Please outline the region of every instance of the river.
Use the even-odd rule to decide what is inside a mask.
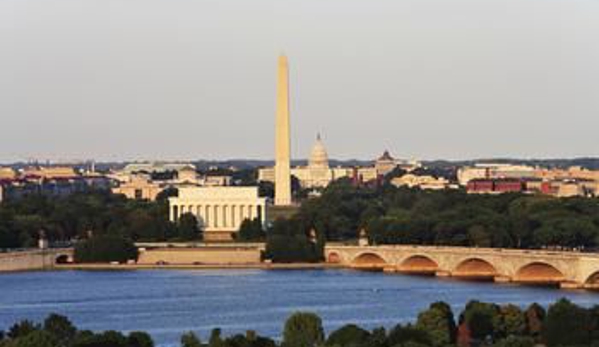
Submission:
[[[284,320],[294,311],[314,311],[322,317],[327,332],[347,323],[356,323],[369,328],[380,326],[391,327],[397,323],[414,320],[419,312],[435,301],[442,300],[451,304],[455,312],[459,312],[468,300],[475,299],[498,303],[513,303],[524,307],[535,301],[546,306],[562,296],[584,306],[599,304],[599,293],[474,282],[468,282],[446,279],[343,270],[140,270],[136,271],[72,271],[12,273],[0,275],[0,330],[6,330],[14,322],[24,318],[40,320],[52,312],[68,315],[80,329],[133,331],[140,330],[149,332],[160,346],[177,346],[181,333],[192,330],[198,332],[205,341],[212,327],[221,327],[224,334],[243,332],[248,329],[276,338],[280,337]]]

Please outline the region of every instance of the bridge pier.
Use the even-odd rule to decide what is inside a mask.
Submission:
[[[496,276],[493,278],[494,282],[499,283],[508,283],[512,281],[512,279],[508,276]]]
[[[440,271],[436,271],[435,274],[436,277],[451,277],[451,273],[450,271],[438,270]]]
[[[574,282],[564,281],[559,284],[561,290],[562,289],[583,289],[584,287],[584,285],[580,283]]]

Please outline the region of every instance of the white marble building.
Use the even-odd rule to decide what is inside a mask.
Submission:
[[[169,219],[175,223],[183,213],[191,213],[197,217],[199,225],[204,229],[204,241],[229,241],[233,239],[233,235],[237,233],[243,220],[259,218],[264,225],[266,218],[266,198],[259,197],[258,187],[237,187],[228,186],[224,187],[184,187],[179,189],[178,197],[169,197]]]

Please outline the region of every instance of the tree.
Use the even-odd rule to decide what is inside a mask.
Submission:
[[[530,337],[520,336],[508,336],[494,344],[493,347],[533,347],[535,344],[534,340]]]
[[[463,314],[463,321],[467,324],[472,337],[472,338],[480,341],[494,337],[495,332],[499,330],[499,310],[498,306],[494,304],[484,303],[477,301],[471,301],[467,304]]]
[[[588,328],[590,321],[589,312],[565,299],[561,299],[549,307],[543,326],[542,332],[542,336],[547,346],[586,345],[590,344],[590,332]]]
[[[324,340],[324,332],[321,319],[316,314],[308,312],[297,312],[290,316],[287,320],[284,327],[283,336],[282,347],[314,347],[321,344]]]
[[[262,221],[258,218],[252,220],[244,219],[240,226],[238,234],[236,235],[236,239],[240,241],[262,241],[265,239],[266,235],[262,227]]]
[[[0,225],[0,249],[12,248],[16,248],[20,246],[20,241],[17,233],[11,232],[8,228],[8,227]],[[0,216],[1,220],[2,216]]]
[[[327,346],[349,347],[356,346],[360,346],[364,343],[370,338],[370,334],[368,331],[361,328],[353,324],[348,324],[331,333],[328,338],[326,342]]]
[[[16,323],[9,328],[7,335],[10,339],[15,339],[26,336],[31,333],[39,330],[41,328],[36,324],[29,320],[23,320]]]
[[[89,331],[80,332],[76,337],[73,343],[72,347],[128,347],[129,340],[122,333],[115,331],[107,331],[97,334],[95,334]]]
[[[129,260],[136,260],[138,255],[138,251],[132,241],[120,236],[107,235],[103,236],[94,236],[84,241],[78,243],[75,248],[74,257],[76,262],[85,263],[120,262],[125,262]]]
[[[148,333],[144,332],[136,331],[130,333],[127,338],[128,342],[128,347],[154,347],[154,343],[151,337]]]
[[[169,197],[177,197],[178,195],[178,189],[174,187],[167,187],[156,195],[156,201],[161,202],[167,202]]]
[[[202,235],[201,229],[198,226],[198,222],[195,216],[191,213],[183,213],[179,219],[177,229],[178,227],[178,238],[185,241],[188,241],[200,239]]]
[[[60,346],[60,344],[56,337],[50,333],[42,330],[37,330],[15,340],[12,346],[17,347],[55,347]]]
[[[272,227],[267,234],[266,245],[266,256],[274,262],[316,262],[323,258],[322,247],[319,247],[318,238],[314,244],[307,235],[310,230],[301,219],[296,217],[288,220],[279,219],[274,222]]]
[[[539,337],[542,331],[543,322],[545,317],[545,311],[543,307],[536,303],[531,304],[525,312],[526,322],[526,329],[528,334],[535,338]]]
[[[43,329],[54,336],[61,346],[67,346],[72,340],[77,332],[76,328],[67,317],[53,313],[48,316],[45,320],[43,325]]]
[[[203,347],[199,338],[195,333],[190,331],[191,332],[184,333],[181,337],[181,347]]]
[[[466,323],[467,322],[461,321],[457,329],[456,339],[456,343],[458,347],[470,347],[472,342],[472,335],[470,329]]]
[[[208,345],[210,347],[222,347],[224,346],[224,342],[222,338],[221,337],[221,329],[217,328],[216,328],[211,331],[211,333]]]
[[[417,328],[410,325],[404,326],[399,324],[391,330],[387,339],[387,345],[390,346],[404,345],[410,343],[423,344],[421,345],[430,346],[432,343],[431,338],[426,331]]]
[[[443,302],[437,302],[430,305],[429,309],[420,313],[417,320],[416,328],[427,332],[431,337],[433,346],[445,346],[455,342],[456,332],[456,326],[453,314],[449,305]]]
[[[513,335],[517,336],[522,335],[526,332],[526,318],[524,314],[521,309],[517,306],[510,304],[504,305],[499,308],[499,315],[500,320],[499,325],[497,331],[499,335],[505,337]]]

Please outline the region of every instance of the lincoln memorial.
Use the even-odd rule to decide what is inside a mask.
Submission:
[[[204,228],[204,241],[229,241],[233,239],[233,235],[238,231],[241,224],[245,219],[251,219],[259,218],[264,225],[266,218],[266,199],[258,196],[258,187],[226,187],[190,187],[180,188],[178,196],[169,198],[169,219],[175,223],[183,213],[191,213],[196,217],[201,228]]]

